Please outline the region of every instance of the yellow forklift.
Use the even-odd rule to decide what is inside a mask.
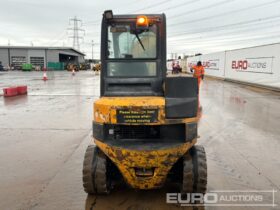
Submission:
[[[167,180],[176,183],[182,193],[205,193],[207,186],[207,171],[206,156],[203,146],[196,145],[197,139],[197,124],[198,94],[197,79],[190,77],[166,77],[166,19],[165,14],[133,15],[114,15],[110,9],[103,13],[101,40],[101,78],[100,98],[94,102],[93,121],[93,141],[86,151],[83,166],[83,184],[85,192],[92,194],[108,194],[118,180],[123,180],[132,188],[148,190],[162,187]]]

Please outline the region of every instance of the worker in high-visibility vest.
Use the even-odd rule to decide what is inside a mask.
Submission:
[[[190,68],[191,72],[193,72],[193,77],[197,78],[198,80],[198,89],[200,86],[201,80],[205,79],[204,78],[204,75],[205,71],[203,66],[202,65],[200,60],[199,62],[198,60],[197,65],[195,65]]]
[[[201,80],[205,79],[204,78],[204,75],[205,71],[203,66],[202,65],[201,61],[199,61],[198,60],[197,65],[195,65],[190,68],[191,72],[193,72],[193,77],[196,78],[197,78],[198,84],[198,89],[199,91]],[[198,93],[198,114],[196,115],[201,116],[202,112],[202,106],[200,105],[199,92]]]

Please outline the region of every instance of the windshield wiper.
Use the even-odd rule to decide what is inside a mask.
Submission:
[[[145,48],[140,38],[139,37],[138,33],[135,33],[136,36],[138,41],[142,47],[145,52]]]

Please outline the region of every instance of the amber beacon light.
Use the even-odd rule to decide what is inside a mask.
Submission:
[[[137,19],[137,23],[136,21],[137,25],[137,26],[144,27],[148,27],[149,22],[148,24],[148,18],[145,16],[138,16]]]

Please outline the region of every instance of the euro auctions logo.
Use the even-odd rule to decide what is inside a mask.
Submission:
[[[243,70],[241,69],[246,70],[248,67],[248,61],[246,60],[240,60],[236,61],[232,61],[232,69],[238,69]]]
[[[231,64],[231,68],[237,71],[249,72],[260,73],[272,73],[272,67],[273,57],[260,57],[256,58],[248,58],[237,60],[232,60]]]
[[[273,208],[278,206],[275,200],[275,194],[278,191],[272,190],[245,190],[247,191],[241,190],[214,190],[205,194],[199,193],[188,193],[184,194],[178,193],[166,193],[166,203],[171,204],[178,204],[182,206],[204,206],[202,207],[211,206],[235,207],[243,207],[247,206],[254,207],[271,207]]]
[[[205,69],[210,70],[219,70],[219,59],[214,59],[212,60],[207,60],[203,61],[202,59],[201,63],[202,61],[202,65]],[[189,68],[197,64],[197,61],[192,61],[187,64],[187,65]]]
[[[205,68],[209,70],[219,70],[219,59],[212,59],[214,60],[203,61],[202,64],[204,67]]]
[[[253,62],[251,63],[247,60],[241,60],[237,61],[232,61],[232,69],[239,69],[248,70],[246,69],[250,68],[265,69],[267,66],[267,62]]]

